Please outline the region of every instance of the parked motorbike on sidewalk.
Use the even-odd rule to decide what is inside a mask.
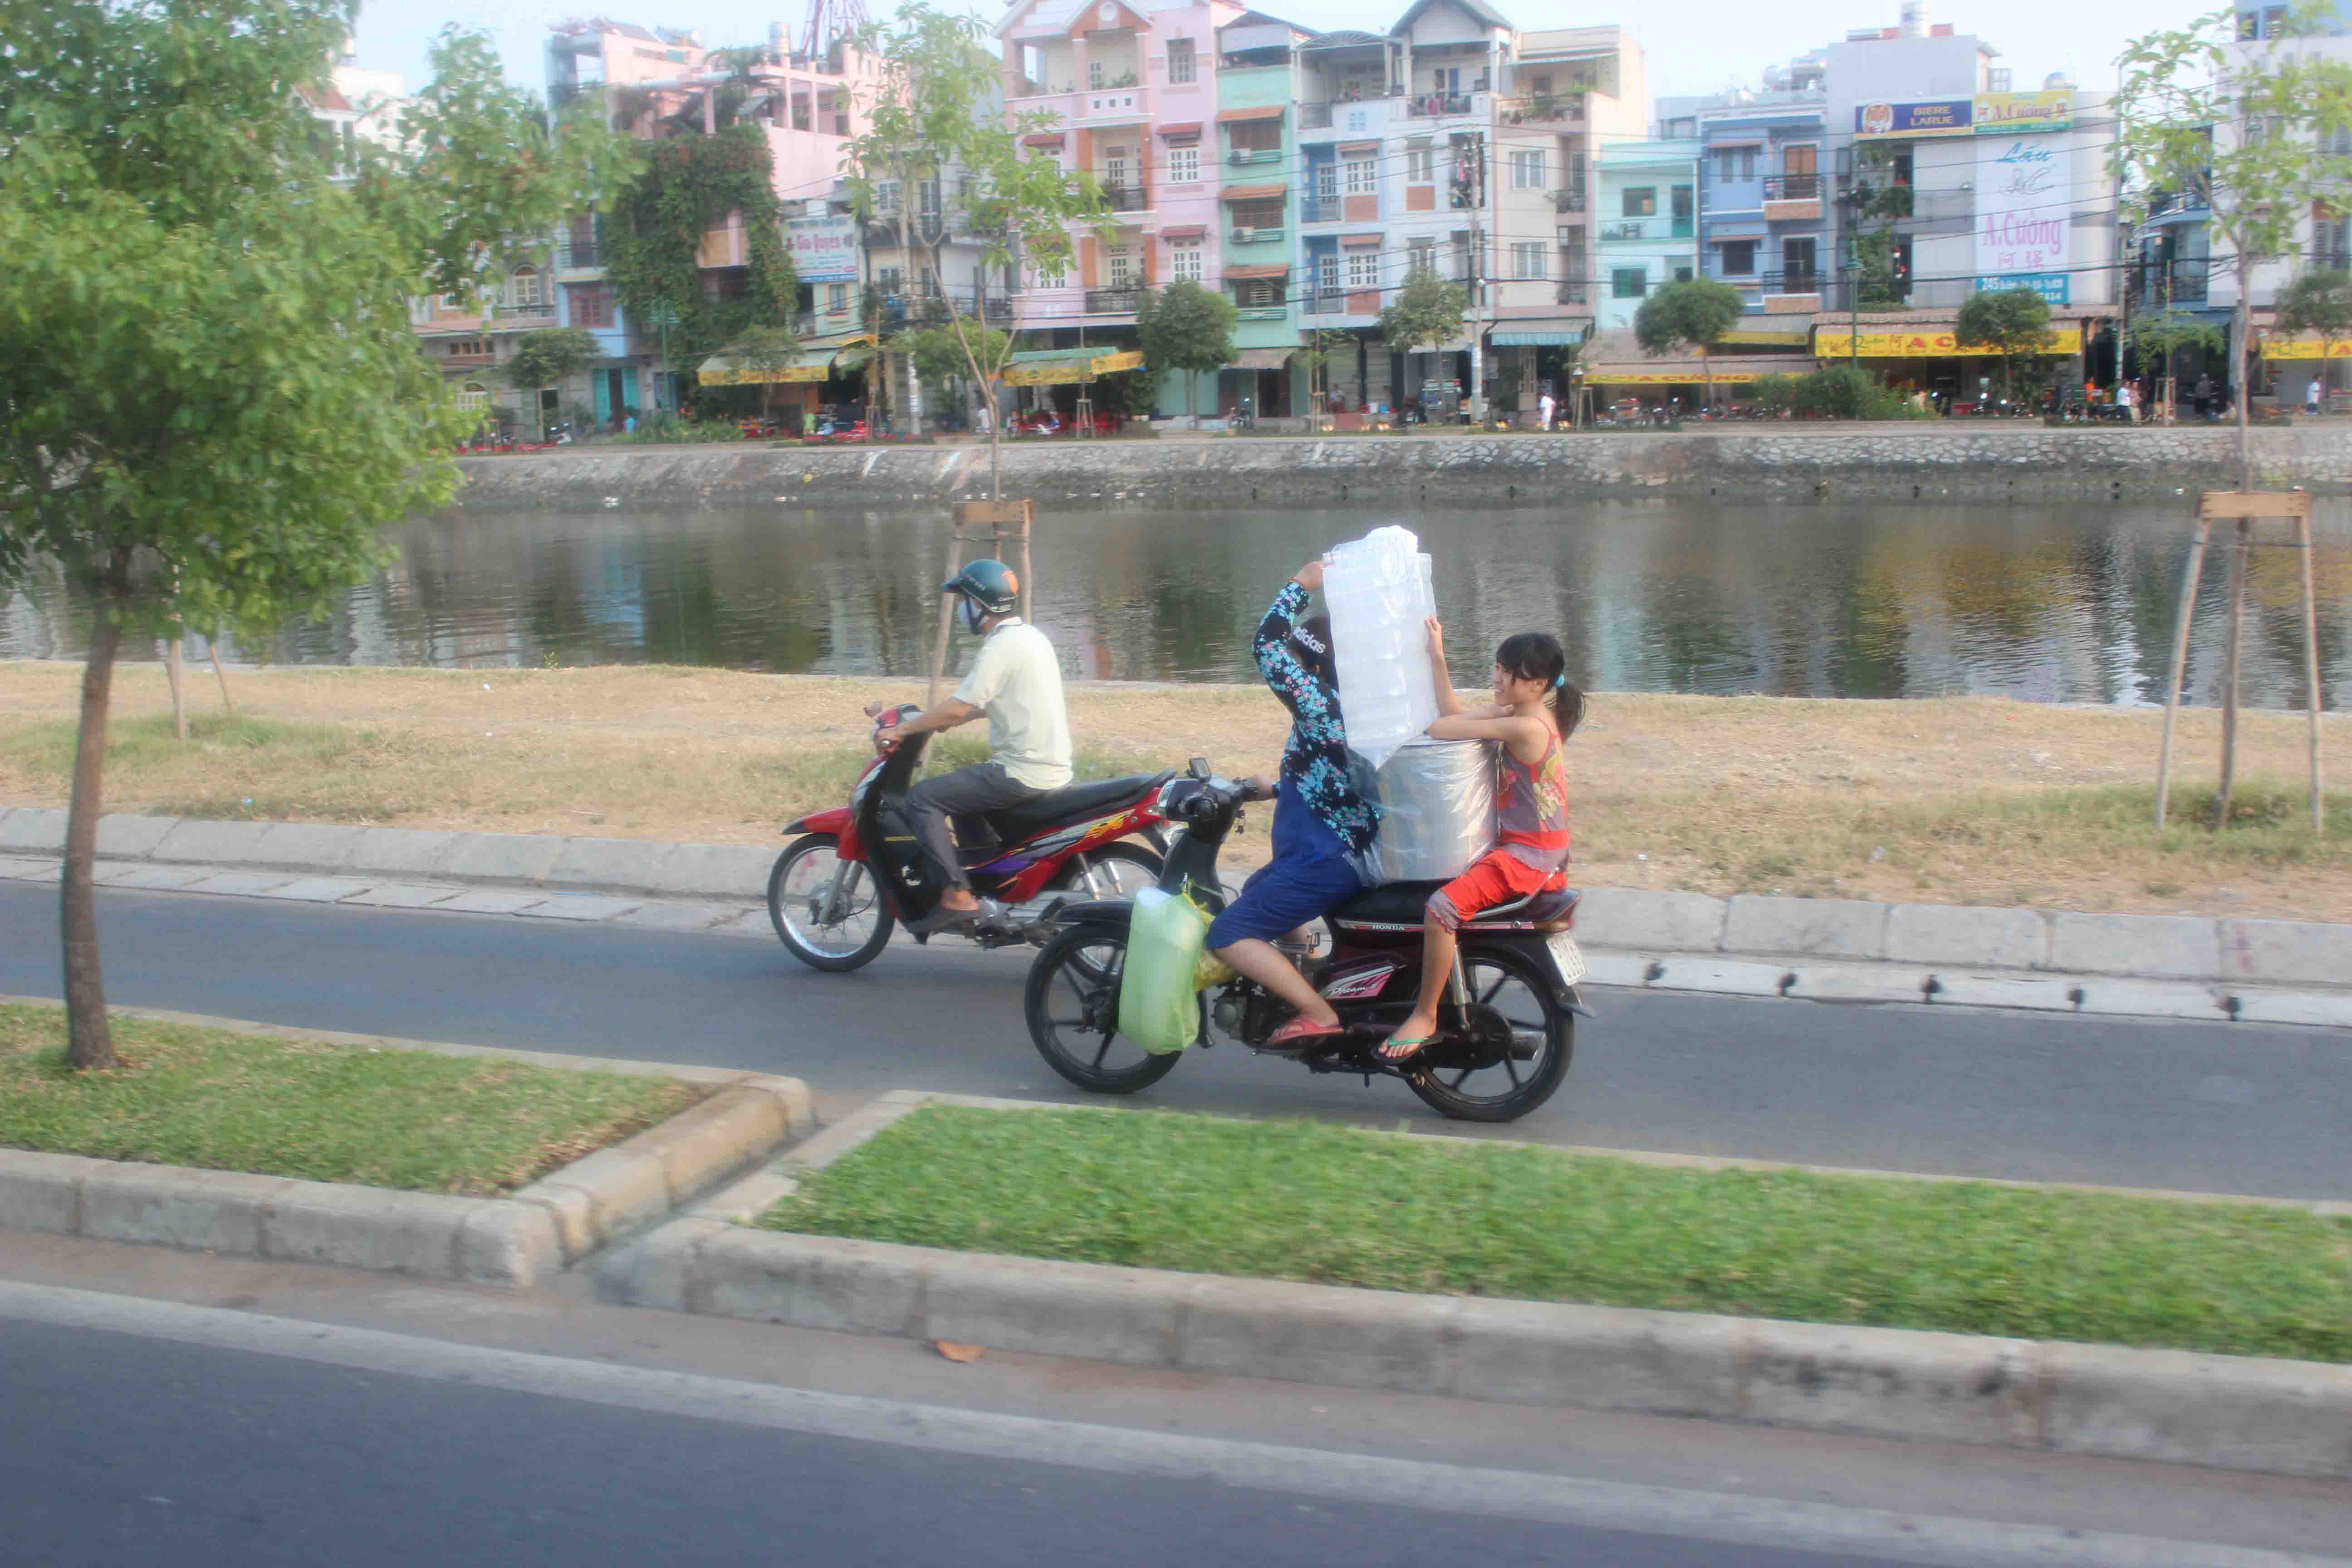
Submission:
[[[1570,932],[1578,892],[1565,889],[1495,906],[1462,924],[1456,966],[1439,1012],[1440,1039],[1402,1065],[1382,1061],[1377,1047],[1407,1017],[1420,991],[1423,909],[1439,881],[1399,881],[1365,890],[1326,918],[1336,941],[1329,956],[1302,963],[1302,971],[1339,1014],[1345,1032],[1311,1040],[1297,1053],[1266,1050],[1266,1041],[1290,1011],[1255,983],[1236,976],[1204,993],[1197,1046],[1211,1046],[1213,1028],[1258,1052],[1296,1061],[1311,1072],[1399,1078],[1423,1100],[1450,1119],[1493,1122],[1514,1121],[1545,1104],[1563,1080],[1573,1051],[1574,1015],[1587,1014],[1577,989],[1586,967]],[[1183,1053],[1152,1054],[1118,1036],[1120,987],[1133,901],[1092,900],[1062,907],[1028,976],[1024,1004],[1033,1043],[1056,1073],[1085,1089],[1106,1094],[1135,1093],[1172,1071]],[[1239,823],[1244,801],[1272,797],[1267,785],[1214,778],[1197,758],[1186,776],[1171,779],[1160,792],[1159,810],[1181,827],[1156,885],[1220,910],[1226,900],[1215,871],[1219,849]]]
[[[897,923],[917,921],[934,910],[947,883],[921,848],[906,811],[906,800],[930,737],[922,734],[876,758],[855,785],[849,805],[798,818],[782,830],[799,837],[779,856],[769,879],[768,905],[778,937],[796,958],[820,971],[843,972],[858,969],[880,954]],[[970,933],[985,949],[1043,939],[1060,907],[1076,900],[1109,905],[1151,885],[1162,870],[1166,840],[1157,800],[1173,771],[1068,785],[1012,808],[954,820],[955,835],[974,893],[1004,905],[1002,920]],[[902,704],[877,715],[877,730],[895,726],[920,711]]]

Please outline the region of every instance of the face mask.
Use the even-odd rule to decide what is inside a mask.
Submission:
[[[967,595],[962,597],[961,608],[963,621],[968,632],[976,635],[981,634],[987,612],[973,599]]]

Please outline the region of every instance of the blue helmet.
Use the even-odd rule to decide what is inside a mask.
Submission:
[[[1018,582],[1016,574],[1002,561],[983,559],[969,563],[956,576],[942,584],[942,593],[960,594],[965,600],[964,615],[968,625],[974,625],[984,616],[1011,615],[1018,605]]]

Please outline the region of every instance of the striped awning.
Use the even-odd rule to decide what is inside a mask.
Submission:
[[[1226,280],[1252,280],[1286,278],[1290,270],[1286,264],[1276,263],[1224,268],[1223,276]]]
[[[1261,107],[1244,108],[1223,110],[1218,116],[1219,123],[1231,123],[1276,120],[1281,120],[1286,111],[1284,105],[1269,105]]]
[[[1160,138],[1171,140],[1194,139],[1199,137],[1202,130],[1202,122],[1181,122],[1160,125],[1156,132]]]
[[[1288,186],[1282,184],[1228,186],[1222,190],[1220,199],[1225,202],[1281,199],[1287,195]]]

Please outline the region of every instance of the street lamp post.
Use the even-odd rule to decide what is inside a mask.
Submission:
[[[1850,365],[1858,364],[1858,320],[1860,262],[1850,240],[1847,249],[1841,261],[1841,270],[1844,275],[1849,296],[1850,315],[1849,354]]]

